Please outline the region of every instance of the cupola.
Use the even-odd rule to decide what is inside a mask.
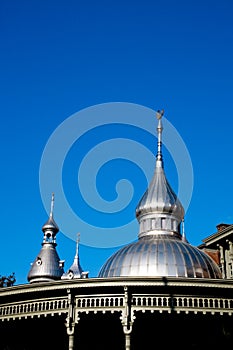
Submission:
[[[182,205],[169,183],[165,174],[162,153],[162,132],[163,130],[162,119],[164,111],[157,111],[156,116],[158,121],[157,132],[157,151],[154,175],[146,191],[143,195],[136,208],[136,216],[139,223],[139,227],[138,240],[125,246],[114,253],[103,265],[99,272],[98,277],[104,278],[129,276],[138,277],[166,277],[189,278],[222,278],[220,269],[216,263],[206,254],[201,250],[188,243],[184,229],[184,210]]]
[[[64,272],[63,268],[64,264],[64,261],[60,260],[56,248],[56,234],[60,231],[53,217],[54,205],[54,194],[52,194],[50,215],[46,223],[43,225],[42,230],[44,234],[41,250],[32,264],[29,272],[27,278],[30,283],[37,282],[44,282],[56,280],[60,279]]]

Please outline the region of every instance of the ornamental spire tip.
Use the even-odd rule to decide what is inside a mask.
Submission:
[[[164,112],[163,108],[162,110],[158,110],[156,113],[156,116],[159,121],[163,116],[164,114]]]
[[[80,238],[80,234],[78,231],[77,235],[76,244],[76,258],[78,255],[79,246]]]
[[[50,216],[51,217],[53,217],[54,205],[54,193],[52,193],[51,203]]]
[[[156,167],[163,167],[162,149],[162,130],[163,132],[162,120],[161,120],[164,114],[164,110],[162,109],[163,110],[158,110],[156,113],[156,117],[158,121],[157,131],[158,137],[158,141],[156,161]]]

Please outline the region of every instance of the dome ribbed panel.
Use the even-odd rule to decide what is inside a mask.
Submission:
[[[152,237],[145,237],[120,249],[108,259],[101,269],[99,273],[98,277],[113,277],[130,276],[175,277],[221,278],[221,274],[220,270],[213,260],[203,252],[187,243],[170,236],[158,236]]]
[[[193,249],[193,248],[195,248],[190,245],[186,244],[184,249],[187,249],[189,255],[192,259],[192,264],[194,267],[194,271],[195,277],[208,278],[222,278],[220,270],[216,263],[206,254],[202,251],[197,248]]]

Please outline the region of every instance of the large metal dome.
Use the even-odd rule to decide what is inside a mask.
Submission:
[[[178,277],[201,278],[221,278],[221,274],[219,268],[209,256],[202,251],[186,242],[184,242],[175,236],[173,237],[169,235],[158,235],[154,236],[147,236],[140,239],[136,242],[125,246],[112,255],[105,263],[100,270],[98,277],[141,276],[145,276],[158,277],[162,276],[167,277]]]
[[[130,244],[120,249],[109,258],[104,264],[100,270],[98,277],[142,276],[161,277],[214,278],[221,278],[221,270],[211,257],[202,251],[188,243],[185,236],[183,223],[184,219],[184,210],[182,205],[166,179],[164,169],[161,149],[162,145],[162,132],[163,128],[161,119],[164,112],[157,112],[158,124],[157,130],[158,134],[158,146],[155,171],[151,182],[147,190],[140,201],[136,209],[136,215],[139,225],[138,241]],[[183,226],[183,232],[179,232]]]

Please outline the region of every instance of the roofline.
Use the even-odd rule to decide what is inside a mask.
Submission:
[[[202,242],[206,243],[204,244],[209,244],[217,242],[219,242],[219,239],[220,237],[223,238],[227,237],[228,235],[233,233],[233,224],[232,224],[227,227],[219,231],[218,231],[204,239],[202,239]]]
[[[214,288],[233,288],[233,280],[225,279],[216,279],[194,278],[161,277],[114,277],[109,278],[93,278],[70,280],[63,280],[48,282],[36,282],[28,284],[23,284],[10,287],[0,288],[0,298],[3,296],[15,295],[47,291],[46,292],[58,290],[77,289],[101,287],[136,287],[161,286],[172,287],[177,286],[181,287]]]

